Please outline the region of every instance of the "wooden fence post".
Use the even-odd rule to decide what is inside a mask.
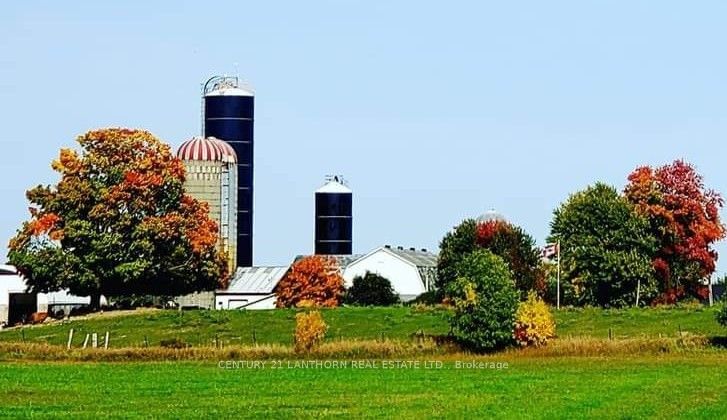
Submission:
[[[74,331],[74,330],[72,327],[69,332],[69,335],[67,345],[67,350],[70,350],[71,348]]]
[[[109,331],[106,331],[104,345],[104,349],[108,349],[109,341]]]
[[[83,349],[86,349],[87,347],[90,335],[87,332],[83,345]]]
[[[98,346],[98,334],[96,333],[92,333],[92,346],[93,348],[97,348]]]

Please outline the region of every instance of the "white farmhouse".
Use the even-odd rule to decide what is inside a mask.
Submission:
[[[408,301],[427,291],[433,290],[435,286],[437,255],[422,249],[384,246],[376,249],[348,264],[343,270],[343,275],[347,289],[353,284],[353,279],[358,276],[363,276],[368,272],[379,274],[389,280],[402,301]]]

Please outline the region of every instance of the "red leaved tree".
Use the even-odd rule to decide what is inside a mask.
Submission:
[[[625,190],[626,197],[636,205],[637,210],[649,218],[653,235],[659,240],[660,248],[654,258],[653,265],[662,284],[662,302],[673,303],[686,292],[699,296],[704,295],[704,287],[700,280],[714,273],[718,256],[712,245],[725,236],[725,228],[719,217],[719,211],[723,204],[723,199],[717,192],[705,188],[702,176],[689,164],[678,159],[670,164],[654,169],[650,167],[639,167],[629,175],[629,183]]]
[[[486,249],[503,258],[508,265],[522,298],[526,298],[529,291],[534,290],[542,297],[545,293],[545,273],[541,267],[539,251],[532,237],[521,228],[506,221],[496,220],[478,223],[475,239],[477,246]]]
[[[280,308],[287,307],[307,306],[326,307],[334,307],[338,306],[345,292],[344,282],[337,264],[333,258],[324,256],[314,255],[302,259],[295,263],[276,288],[276,306]]]

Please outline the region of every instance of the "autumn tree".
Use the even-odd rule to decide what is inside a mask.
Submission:
[[[290,270],[279,283],[275,290],[277,297],[276,306],[280,308],[304,306],[327,307],[334,307],[338,306],[345,293],[344,282],[335,259],[325,256],[316,255],[303,258],[293,264]]]
[[[24,223],[10,243],[9,260],[26,276],[31,292],[45,292],[67,289],[73,294],[92,297],[92,306],[97,308],[100,296],[115,297],[135,295],[177,295],[222,287],[227,276],[225,257],[217,251],[218,231],[216,223],[209,218],[207,204],[196,200],[183,192],[184,165],[170,153],[170,148],[146,131],[119,128],[91,131],[77,138],[81,152],[63,148],[51,167],[61,176],[57,185],[38,186],[28,191],[31,219]]]
[[[639,167],[628,176],[629,182],[624,191],[628,200],[635,205],[637,210],[649,219],[651,234],[658,239],[659,247],[653,259],[653,265],[660,281],[665,303],[671,303],[686,292],[704,298],[708,292],[701,280],[714,273],[718,255],[712,246],[725,236],[725,228],[720,219],[719,212],[723,205],[723,199],[718,193],[705,187],[702,176],[689,164],[679,160],[655,169],[647,166]]]
[[[624,307],[635,304],[638,293],[641,301],[648,301],[656,296],[657,289],[655,274],[651,262],[658,245],[650,232],[648,220],[636,212],[632,205],[612,187],[600,182],[573,195],[554,212],[549,241],[553,242],[560,241],[561,249],[562,282],[565,301],[570,304]]]
[[[533,238],[521,228],[505,221],[497,220],[478,222],[473,219],[466,219],[445,235],[440,244],[440,250],[437,268],[438,273],[437,284],[440,291],[446,291],[447,286],[457,279],[456,265],[475,250],[485,249],[502,258],[509,268],[517,289],[521,291],[522,298],[526,297],[529,290],[533,290],[542,295],[545,289],[545,276],[541,267],[538,249]]]
[[[530,291],[534,291],[542,297],[545,293],[545,274],[541,266],[540,252],[533,238],[520,227],[505,221],[496,220],[478,223],[476,237],[477,245],[481,248],[486,249],[499,256],[507,263],[515,283],[516,288],[520,291],[521,298],[525,299]]]

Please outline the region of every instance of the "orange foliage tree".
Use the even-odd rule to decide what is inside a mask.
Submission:
[[[328,307],[336,307],[340,303],[345,291],[343,279],[335,259],[325,256],[314,255],[301,259],[295,263],[276,288],[277,299],[276,304],[278,308],[305,306]]]
[[[635,205],[637,210],[649,219],[652,233],[659,241],[660,247],[653,259],[653,266],[662,283],[662,303],[672,303],[687,292],[705,299],[708,292],[700,280],[714,273],[718,256],[712,245],[725,236],[725,228],[720,219],[719,212],[723,205],[723,199],[717,192],[705,188],[702,176],[689,164],[678,159],[670,164],[654,169],[650,167],[638,167],[629,177],[629,183],[625,190],[626,197]]]
[[[31,205],[30,220],[25,222],[10,243],[9,259],[27,278],[31,291],[44,292],[65,289],[76,295],[92,296],[92,306],[98,306],[100,294],[109,297],[149,294],[171,296],[223,287],[227,277],[225,259],[217,250],[218,226],[209,218],[207,204],[186,195],[183,190],[184,170],[182,162],[172,155],[168,146],[146,131],[119,128],[91,131],[77,138],[82,152],[62,148],[59,158],[51,164],[61,180],[54,186],[38,186],[26,192]]]

